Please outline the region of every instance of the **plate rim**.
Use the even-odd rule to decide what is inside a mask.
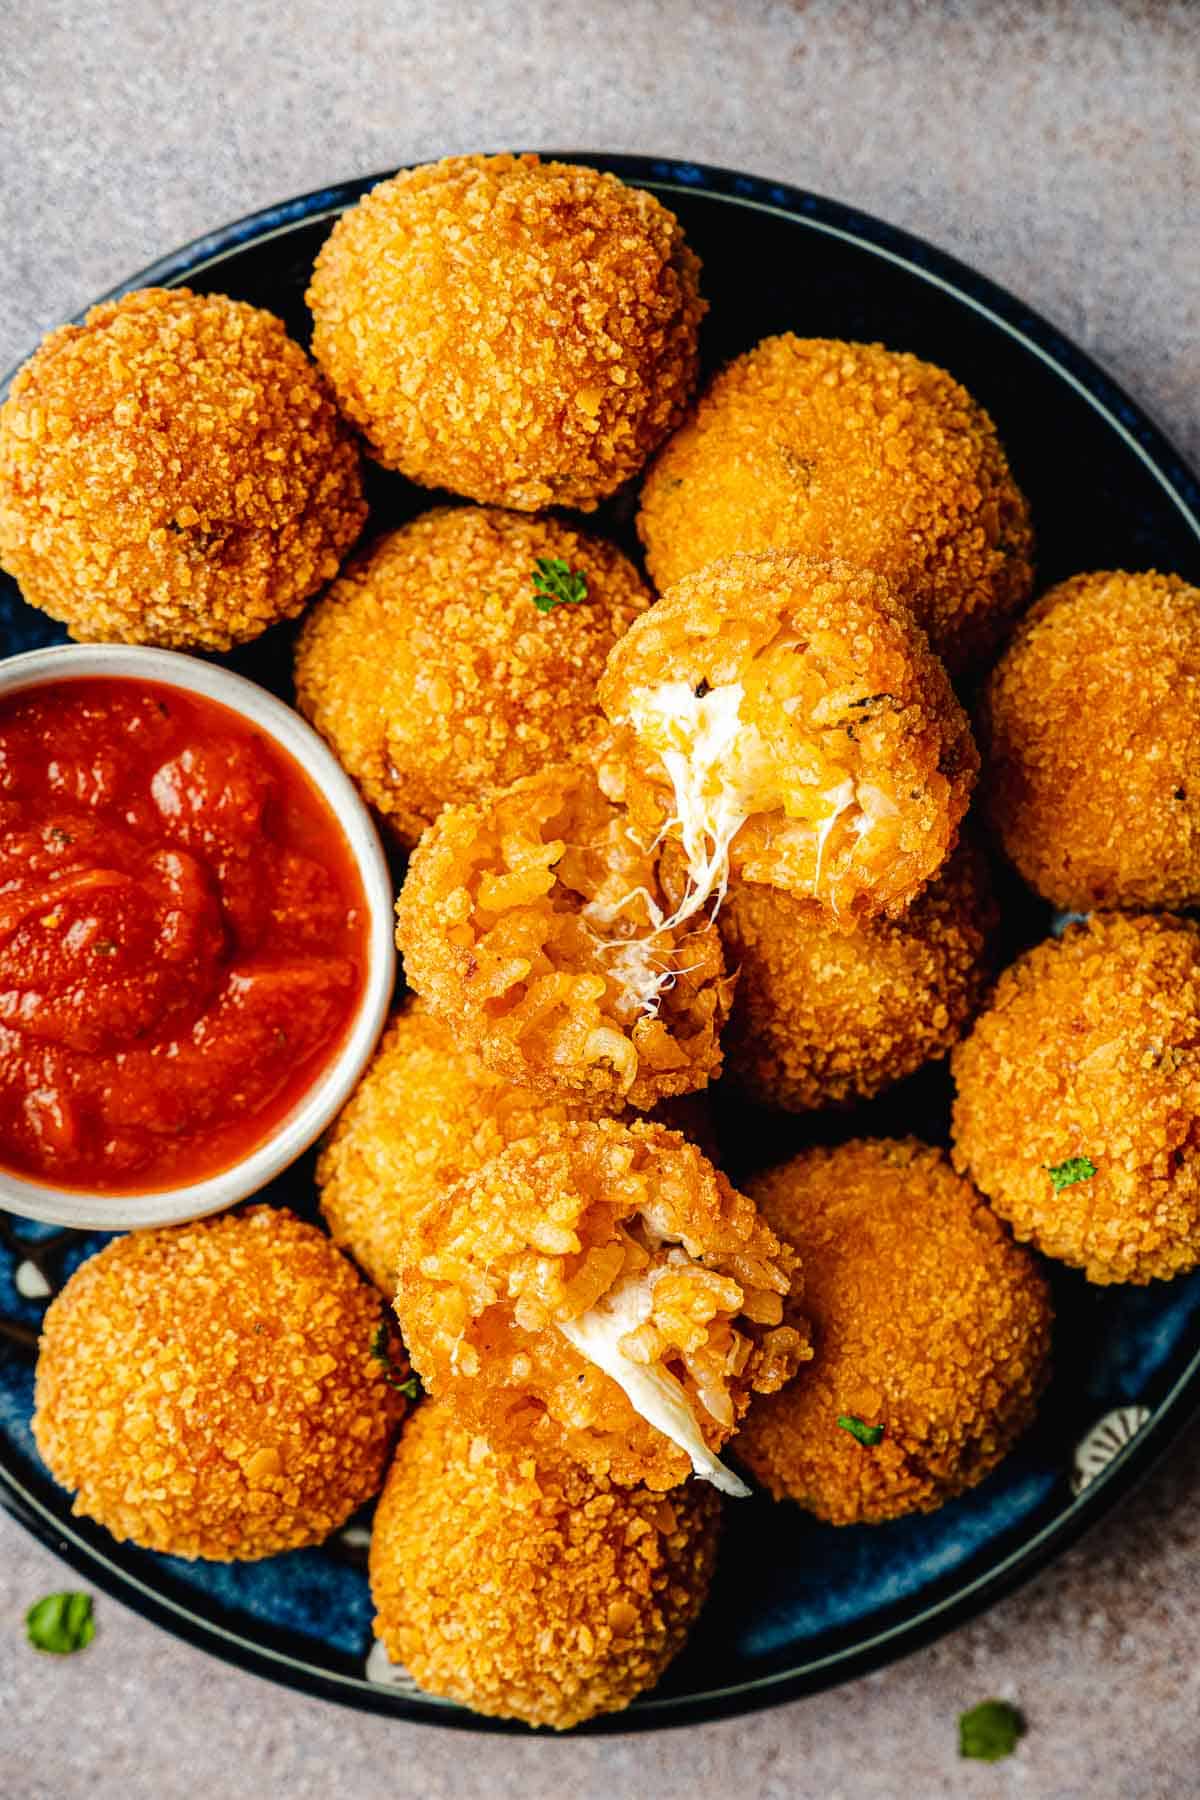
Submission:
[[[703,194],[720,202],[771,213],[886,259],[966,305],[1014,338],[1085,399],[1145,465],[1200,541],[1200,483],[1168,436],[1098,363],[1055,326],[1000,285],[921,237],[842,202],[768,178],[712,165],[640,154],[546,149],[537,154],[596,167],[663,194]],[[632,1709],[588,1721],[568,1735],[620,1735],[687,1725],[762,1710],[861,1677],[929,1643],[986,1610],[1065,1552],[1147,1474],[1200,1404],[1199,1346],[1134,1438],[1079,1496],[990,1567],[896,1623],[883,1624],[864,1641],[837,1647],[806,1665],[690,1696],[649,1696]],[[539,1734],[519,1721],[490,1718],[350,1675],[341,1677],[227,1630],[151,1588],[88,1542],[24,1485],[7,1442],[0,1441],[0,1505],[41,1543],[111,1596],[172,1634],[240,1668],[298,1691],[365,1711],[451,1729],[530,1736]],[[179,285],[233,252],[341,212],[395,170],[391,169],[325,186],[255,209],[164,254],[99,296],[65,322],[78,322],[89,309],[144,285]],[[0,379],[2,400],[17,370]]]

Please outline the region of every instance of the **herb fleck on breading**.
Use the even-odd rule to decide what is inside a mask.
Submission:
[[[582,571],[573,571],[563,558],[537,557],[533,574],[534,593],[531,598],[538,611],[546,614],[561,604],[575,605],[587,600],[587,577]]]
[[[1045,1165],[1053,1186],[1056,1192],[1082,1181],[1092,1178],[1097,1172],[1097,1167],[1089,1157],[1083,1156],[1067,1159],[1054,1165]]]

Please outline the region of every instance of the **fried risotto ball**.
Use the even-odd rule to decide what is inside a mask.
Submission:
[[[754,1392],[773,1392],[809,1353],[802,1319],[781,1322],[797,1263],[742,1195],[683,1137],[658,1124],[604,1120],[566,1125],[511,1145],[421,1213],[409,1232],[395,1306],[410,1355],[428,1391],[451,1401],[465,1420],[498,1444],[552,1444],[620,1485],[672,1488],[694,1471],[729,1493],[746,1491],[717,1458]]]
[[[1171,916],[1127,916],[1098,915],[1035,947],[1002,974],[991,1003],[951,1059],[957,1093],[953,1113],[954,1158],[1021,1238],[1101,1284],[1171,1278],[1200,1264],[1200,926]]]
[[[1200,590],[1171,574],[1104,572],[1075,576],[1047,592],[1029,614],[987,684],[982,727],[987,750],[985,798],[997,834],[1020,873],[1043,897],[1062,909],[1189,907],[1200,903]]]
[[[477,1047],[488,1067],[512,1082],[549,1092],[563,1090],[612,1111],[626,1104],[645,1110],[664,1098],[702,1088],[720,1069],[719,1032],[732,998],[716,929],[704,918],[671,927],[665,921],[673,904],[669,853],[642,847],[620,809],[604,797],[591,770],[580,764],[557,764],[515,783],[480,805],[448,808],[416,847],[397,906],[397,938],[410,984],[448,1025]]]
[[[698,294],[699,265],[675,217],[651,194],[591,169],[524,156],[458,157],[398,173],[341,216],[318,256],[307,298],[314,317],[313,351],[377,460],[425,487],[443,487],[477,501],[532,511],[556,504],[589,510],[633,474],[681,419],[697,376],[697,334],[705,306]]]
[[[736,1454],[777,1499],[789,1498],[833,1525],[872,1523],[934,1509],[990,1474],[1030,1422],[1047,1379],[1052,1316],[1047,1283],[1032,1256],[1011,1240],[969,1184],[953,1172],[945,1153],[914,1140],[865,1140],[807,1152],[754,1180],[750,1189],[772,1227],[798,1250],[805,1273],[805,1311],[812,1323],[814,1358],[783,1391],[754,1401],[735,1443]],[[884,1433],[876,1443],[861,1442],[841,1420]]]
[[[901,914],[954,847],[979,762],[967,720],[928,641],[882,577],[787,551],[732,556],[680,581],[615,644],[599,689],[600,702],[618,734],[600,772],[606,791],[626,803],[647,840],[664,833],[682,841],[690,882],[683,918],[722,894],[729,873],[820,901],[848,928],[877,913]]]
[[[402,1402],[370,1349],[380,1321],[379,1298],[317,1229],[282,1211],[260,1205],[244,1212],[118,1238],[78,1268],[46,1312],[37,1370],[34,1439],[55,1480],[76,1492],[74,1511],[98,1521],[119,1540],[185,1558],[252,1560],[323,1540],[380,1487]]]
[[[937,879],[926,888],[900,920],[873,919],[849,934],[833,926],[817,904],[764,886],[734,881],[718,918],[729,964],[737,973],[736,1001],[723,1040],[725,1078],[758,1104],[799,1112],[871,1097],[949,1050],[981,1003],[989,972],[988,941],[998,919],[981,853],[963,841]]]
[[[182,289],[145,289],[93,308],[82,326],[68,325],[50,334],[16,378],[0,416],[0,561],[19,582],[25,599],[65,624],[75,638],[221,651],[254,638],[271,624],[296,615],[308,597],[331,578],[366,518],[357,450],[315,368],[273,314],[221,295],[200,295]]]
[[[321,1209],[335,1243],[347,1250],[389,1299],[394,1295],[407,1227],[425,1205],[514,1140],[538,1136],[546,1127],[597,1116],[586,1103],[516,1085],[497,1075],[418,999],[412,998],[390,1024],[373,1061],[325,1141],[317,1167]],[[654,1114],[709,1152],[713,1139],[707,1111],[699,1094],[661,1103]]]
[[[735,551],[784,547],[842,559],[887,577],[927,631],[934,649],[955,673],[987,656],[1032,591],[1032,539],[1028,506],[1014,482],[990,417],[948,373],[913,356],[881,346],[782,335],[765,339],[718,374],[693,416],[661,451],[644,484],[638,525],[653,578],[660,589]]]
[[[613,643],[651,602],[650,592],[623,553],[554,519],[534,519],[494,509],[436,508],[380,541],[339,580],[308,614],[296,651],[296,686],[299,708],[326,738],[368,799],[411,846],[447,803],[463,803],[573,754],[599,717],[594,690]],[[563,563],[586,584],[586,600],[538,611],[533,580],[539,558]]]
[[[379,1638],[423,1689],[479,1711],[563,1730],[601,1713],[618,1711],[656,1683],[680,1649],[706,1597],[714,1568],[720,1518],[720,1499],[706,1484],[695,1483],[670,1495],[616,1486],[559,1454],[494,1450],[444,1403],[423,1404],[407,1427],[374,1518],[369,1572]]]

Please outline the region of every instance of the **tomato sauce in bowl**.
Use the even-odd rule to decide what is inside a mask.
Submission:
[[[331,806],[297,760],[248,720],[204,694],[138,679],[102,675],[53,681],[0,698],[0,1166],[23,1178],[98,1193],[144,1193],[196,1183],[231,1167],[271,1135],[336,1057],[360,1005],[367,963],[368,908],[355,858]]]

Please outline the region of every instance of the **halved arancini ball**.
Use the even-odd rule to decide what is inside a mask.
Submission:
[[[981,853],[962,841],[947,864],[899,919],[872,918],[850,933],[836,928],[817,904],[759,884],[732,881],[718,918],[730,968],[738,973],[733,1010],[722,1039],[725,1081],[759,1104],[799,1112],[869,1098],[948,1052],[980,1005],[991,972],[987,943],[998,919]]]
[[[54,1478],[76,1494],[73,1510],[102,1524],[114,1537],[177,1557],[248,1561],[325,1540],[382,1482],[402,1401],[371,1350],[381,1320],[379,1297],[321,1232],[284,1211],[261,1206],[203,1221],[119,1237],[77,1269],[45,1314],[37,1368],[34,1437]]]
[[[560,763],[494,794],[480,805],[448,808],[416,847],[397,906],[397,937],[409,983],[449,1027],[478,1049],[486,1064],[511,1082],[581,1098],[612,1111],[628,1104],[645,1111],[661,1100],[703,1087],[720,1069],[719,1031],[729,1008],[730,994],[716,928],[701,918],[674,927],[664,922],[676,903],[668,850],[643,848],[622,810],[605,799],[590,768]]]
[[[661,1125],[604,1120],[564,1126],[513,1144],[422,1212],[408,1234],[396,1305],[406,1345],[426,1387],[497,1444],[536,1447],[546,1441],[619,1484],[671,1489],[695,1472],[730,1493],[745,1491],[717,1457],[754,1392],[773,1391],[809,1352],[802,1319],[781,1323],[797,1264],[745,1198],[685,1138]]]
[[[514,1085],[490,1070],[480,1057],[418,999],[411,999],[391,1023],[372,1062],[325,1141],[316,1171],[322,1212],[335,1242],[349,1252],[390,1300],[395,1291],[407,1229],[422,1208],[516,1139],[536,1136],[547,1127],[593,1116],[585,1104],[573,1105],[563,1096]]]
[[[1047,1282],[1030,1253],[1014,1244],[970,1184],[955,1174],[945,1153],[913,1140],[856,1140],[834,1149],[813,1149],[753,1180],[749,1189],[771,1227],[798,1252],[804,1272],[804,1311],[812,1326],[814,1357],[783,1390],[754,1400],[732,1448],[777,1499],[789,1498],[833,1525],[873,1523],[934,1509],[990,1474],[1029,1424],[1047,1379],[1052,1317]]]
[[[985,756],[984,801],[1002,846],[1027,882],[1061,909],[1190,907],[1200,902],[1200,589],[1171,574],[1102,572],[1076,576],[1049,590],[1029,613],[988,681],[981,717]]]
[[[388,1028],[372,1062],[326,1138],[316,1170],[321,1210],[334,1241],[351,1255],[389,1299],[394,1295],[407,1229],[422,1208],[513,1141],[540,1136],[548,1127],[598,1116],[584,1100],[513,1084],[494,1073],[471,1047],[432,1014],[420,998],[411,997]],[[708,1154],[714,1139],[703,1095],[697,1094],[662,1103],[652,1115],[690,1139]]]
[[[951,1060],[957,1094],[953,1111],[954,1158],[1021,1238],[1101,1284],[1171,1278],[1200,1264],[1200,926],[1176,917],[1098,915],[1033,948],[1002,974],[993,998]]]
[[[463,803],[574,754],[601,723],[594,691],[610,648],[653,598],[632,564],[618,549],[554,519],[465,506],[433,510],[376,542],[309,611],[297,645],[295,675],[298,707],[324,736],[370,802],[410,847],[447,803]],[[583,589],[584,599],[537,609],[538,561],[554,563],[572,593]]]
[[[374,1518],[369,1560],[376,1630],[388,1651],[425,1690],[482,1712],[560,1730],[623,1707],[655,1684],[680,1649],[707,1595],[715,1562],[720,1516],[720,1499],[707,1484],[695,1483],[670,1495],[616,1486],[559,1454],[495,1450],[442,1403],[426,1402],[406,1428]]]
[[[604,789],[627,806],[647,842],[660,834],[681,841],[691,885],[680,918],[721,897],[729,874],[818,900],[848,928],[877,913],[900,914],[939,869],[955,844],[979,763],[966,717],[923,633],[883,577],[786,551],[728,557],[677,583],[614,647],[599,689],[600,702],[618,734],[600,769]]]
[[[402,172],[381,183],[337,222],[317,258],[307,298],[314,317],[313,351],[377,461],[425,487],[442,487],[480,502],[531,511],[558,504],[588,510],[636,472],[682,416],[697,375],[697,331],[705,306],[698,293],[699,266],[674,215],[649,193],[589,168],[525,156],[457,157]]]
[[[739,551],[789,548],[874,570],[889,579],[928,633],[932,646],[954,673],[986,659],[1031,594],[1033,541],[1028,506],[1013,479],[991,418],[947,371],[885,346],[783,335],[762,341],[718,374],[693,415],[665,446],[645,478],[638,523],[652,577],[661,589],[717,559]]]
[[[0,562],[16,578],[27,601],[65,623],[75,638],[223,651],[298,613],[306,600],[334,575],[366,519],[357,448],[318,372],[278,318],[241,301],[179,289],[143,289],[93,308],[84,322],[52,332],[17,376],[0,414]]]

